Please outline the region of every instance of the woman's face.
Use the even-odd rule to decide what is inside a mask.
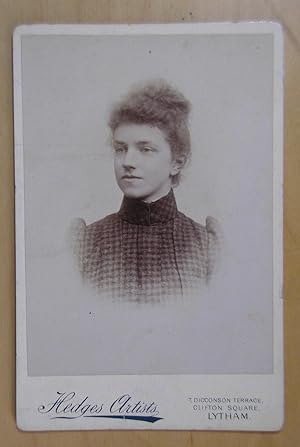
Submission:
[[[179,171],[179,166],[172,156],[171,148],[165,138],[164,134],[159,128],[146,124],[133,124],[129,123],[118,126],[113,135],[114,159],[114,166],[117,182],[126,197],[142,199],[147,202],[152,202],[167,194],[171,188],[172,180],[172,176],[176,175]]]

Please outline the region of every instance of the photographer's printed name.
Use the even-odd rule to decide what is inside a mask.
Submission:
[[[123,394],[112,399],[110,403],[98,402],[90,399],[88,395],[80,396],[75,392],[59,392],[58,390],[54,399],[50,402],[39,406],[37,411],[41,414],[47,415],[52,419],[64,419],[93,418],[104,418],[130,420],[141,421],[153,423],[162,419],[159,415],[158,405],[153,401],[146,401],[140,400],[129,394]]]

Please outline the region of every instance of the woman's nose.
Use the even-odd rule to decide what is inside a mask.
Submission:
[[[136,165],[136,151],[132,148],[128,148],[128,149],[124,157],[123,162],[123,166],[126,167],[135,167]]]

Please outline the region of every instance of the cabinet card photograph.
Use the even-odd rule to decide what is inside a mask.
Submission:
[[[283,421],[282,283],[282,35],[279,23],[249,23],[110,25],[21,25],[14,32],[14,109],[15,143],[17,350],[17,426],[23,430],[144,429],[279,430]]]

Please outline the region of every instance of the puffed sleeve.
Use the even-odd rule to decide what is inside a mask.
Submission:
[[[83,274],[85,250],[85,244],[86,224],[84,220],[80,218],[77,218],[72,221],[71,225],[70,232],[71,247],[76,264],[82,274]]]
[[[214,273],[215,274],[218,269],[220,262],[221,258],[222,240],[223,239],[222,234],[221,228],[219,222],[215,218],[208,216],[206,219],[206,227],[208,238],[208,253],[207,278],[210,279]]]

